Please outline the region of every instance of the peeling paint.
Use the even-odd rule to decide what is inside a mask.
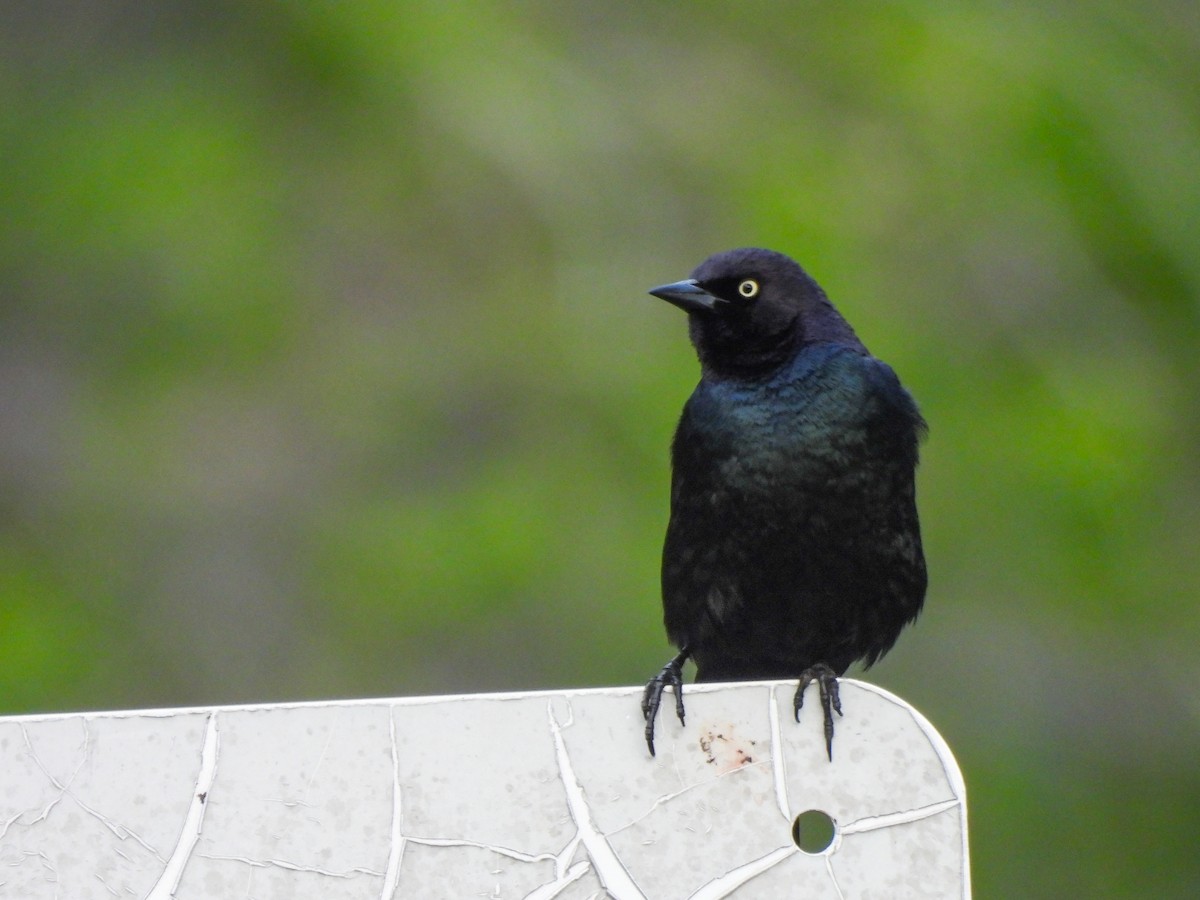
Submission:
[[[394,711],[389,708],[389,744],[392,767],[392,813],[388,861],[380,900],[391,900],[395,895],[399,879],[405,844],[405,839],[402,828],[403,824],[402,786],[401,781],[399,754],[396,737],[396,728]]]
[[[965,793],[953,758],[932,726],[900,699],[870,685],[845,678],[838,757],[827,761],[819,721],[792,722],[788,682],[689,686],[689,726],[668,729],[653,760],[641,742],[639,688],[190,710],[0,718],[0,899],[148,897],[152,900],[286,896],[295,900],[464,896],[536,900],[734,898],[896,896],[919,884],[917,897],[969,898]],[[792,839],[794,817],[809,809],[823,810],[835,824],[833,843],[819,853],[801,852]]]
[[[166,864],[161,876],[148,895],[146,900],[167,900],[174,897],[184,870],[199,839],[205,814],[216,773],[219,748],[218,714],[215,710],[208,715],[198,774],[186,807],[187,813],[180,834],[179,840]]]
[[[602,883],[609,891],[624,900],[637,900],[644,896],[603,834],[598,831],[594,823],[581,785],[576,776],[563,739],[563,730],[570,727],[574,722],[573,710],[568,702],[568,721],[560,724],[554,715],[553,700],[547,704],[547,714],[555,745],[560,775],[566,788],[567,801],[571,816],[579,832],[580,839],[587,851]]]

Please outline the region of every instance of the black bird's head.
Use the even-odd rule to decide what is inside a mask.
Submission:
[[[704,370],[720,376],[751,377],[769,374],[790,360],[803,345],[822,342],[840,343],[866,351],[848,323],[840,315],[819,286],[797,263],[781,253],[763,249],[745,248],[712,255],[693,271],[692,278],[652,289],[649,293],[671,303],[688,312],[690,335]]]

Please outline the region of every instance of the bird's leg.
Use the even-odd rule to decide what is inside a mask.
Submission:
[[[836,671],[824,663],[817,663],[804,670],[800,676],[799,685],[794,698],[794,710],[796,721],[799,722],[800,711],[803,704],[803,695],[808,685],[814,681],[818,684],[820,701],[824,718],[824,732],[829,760],[832,761],[832,743],[834,728],[832,712],[836,711],[838,715],[842,715]]]
[[[682,667],[692,653],[685,645],[676,656],[663,667],[661,671],[646,684],[642,700],[642,710],[646,722],[645,736],[651,757],[655,756],[654,737],[654,725],[661,702],[661,695],[667,686],[672,687],[675,697],[676,713],[682,725],[684,721],[684,707],[682,695]]]

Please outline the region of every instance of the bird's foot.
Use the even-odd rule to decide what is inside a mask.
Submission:
[[[794,712],[798,723],[803,702],[804,693],[808,685],[814,681],[818,684],[820,701],[824,718],[824,729],[828,758],[832,762],[832,741],[834,732],[833,711],[841,717],[842,711],[839,695],[839,689],[836,672],[825,663],[817,663],[803,671],[800,676],[799,685],[794,697]]]
[[[674,690],[676,713],[681,724],[685,724],[685,716],[683,700],[682,666],[690,656],[690,651],[685,647],[681,652],[663,667],[661,671],[646,684],[641,705],[646,724],[645,729],[645,737],[651,757],[655,756],[654,735],[654,726],[661,702],[662,693],[668,685]]]

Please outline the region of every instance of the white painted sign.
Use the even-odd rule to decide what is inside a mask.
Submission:
[[[757,898],[965,898],[970,896],[964,785],[947,746],[923,717],[900,699],[869,684],[843,678],[832,763],[826,759],[819,704],[807,703],[799,725],[792,719],[793,682],[686,686],[687,726],[681,728],[668,697],[659,716],[656,759],[644,744],[639,688],[0,718],[0,898],[82,900],[88,898],[349,900],[353,898]]]

